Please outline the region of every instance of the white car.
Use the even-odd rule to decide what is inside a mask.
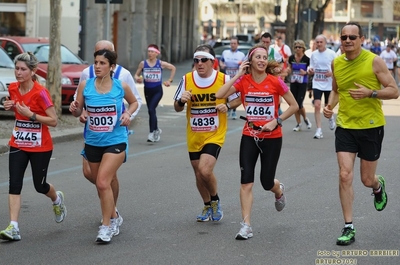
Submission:
[[[4,107],[3,104],[6,99],[9,95],[8,91],[8,87],[11,83],[16,81],[14,70],[14,64],[5,51],[0,47],[0,109],[4,111]]]
[[[15,75],[14,70],[15,66],[13,62],[3,48],[0,47],[0,110],[4,110],[3,102],[7,99],[5,98],[9,96],[8,89],[10,83],[15,82],[17,81],[15,77]],[[46,80],[36,74],[38,82],[44,86],[46,85]]]

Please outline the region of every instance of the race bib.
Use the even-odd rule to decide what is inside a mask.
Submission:
[[[40,147],[42,143],[42,124],[37,122],[18,120],[16,120],[15,125],[13,130],[14,142],[19,147]]]
[[[225,74],[229,75],[232,79],[237,73],[238,71],[238,69],[232,68],[228,68],[225,70]]]
[[[89,106],[88,104],[87,108],[88,116],[88,124],[89,130],[93,131],[94,132],[112,132],[117,122],[117,109],[116,105],[102,106]]]
[[[293,72],[291,76],[291,83],[296,83],[294,82],[303,83],[304,79],[304,76],[302,75],[300,75],[300,71],[293,71]]]
[[[147,82],[161,82],[162,76],[161,69],[159,68],[145,68],[143,69],[143,73],[144,81]]]
[[[218,112],[215,108],[215,107],[212,107],[208,108],[192,108],[190,114],[190,122],[191,130],[195,132],[210,132],[218,130],[219,122]]]
[[[246,108],[245,108],[247,115],[247,121],[251,121],[255,122],[256,121],[269,121],[274,119],[275,107],[274,101],[274,97],[272,96],[254,96],[246,95],[245,99],[246,105],[245,103]]]
[[[314,73],[314,80],[317,81],[324,82],[328,82],[328,76],[327,78],[326,74],[328,71],[329,70],[316,69]]]

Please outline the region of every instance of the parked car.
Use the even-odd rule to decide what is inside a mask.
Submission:
[[[16,81],[14,69],[15,67],[14,63],[3,48],[0,47],[0,110],[4,110],[4,105],[3,107],[4,102],[9,95],[8,88],[11,82],[16,82]],[[47,81],[43,78],[37,75],[38,81],[38,82],[45,86],[46,82]]]
[[[245,44],[245,43],[253,45],[254,43],[254,39],[252,35],[250,34],[237,34],[236,37],[238,38],[239,42],[239,44]]]
[[[50,47],[48,38],[39,38],[9,36],[5,37],[0,37],[0,48],[2,46],[12,60],[20,53],[31,51],[37,58],[39,62],[37,73],[40,77],[47,78],[47,72],[49,57],[49,53]],[[61,78],[62,90],[62,106],[68,106],[73,100],[73,96],[77,87],[81,73],[89,65],[63,45],[60,46],[61,53],[61,62],[62,64],[61,68],[62,74]]]
[[[0,109],[4,111],[4,105],[3,107],[4,102],[9,95],[8,90],[8,86],[9,86],[11,82],[15,82],[16,81],[14,71],[14,64],[13,62],[8,56],[4,49],[0,48]]]
[[[229,50],[230,49],[230,45],[223,45],[225,46],[221,46],[214,49],[215,54],[217,59],[220,60],[221,56],[222,56],[222,52],[225,50]],[[238,50],[242,52],[246,55],[248,54],[248,52],[253,46],[249,44],[241,44],[239,45],[238,46]]]

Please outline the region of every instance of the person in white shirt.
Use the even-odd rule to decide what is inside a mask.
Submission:
[[[385,50],[384,50],[380,53],[380,57],[383,59],[386,64],[388,68],[390,73],[394,76],[394,64],[397,60],[397,56],[395,52],[393,50],[394,46],[392,44],[388,44],[390,45],[387,45]]]
[[[244,53],[238,50],[239,40],[237,37],[232,37],[230,41],[230,45],[231,49],[223,51],[221,57],[219,64],[220,64],[220,68],[225,74],[230,76],[230,78],[232,78],[237,74],[239,67],[244,60],[245,60],[246,56]],[[233,120],[237,120],[236,109],[237,108],[233,108],[228,110],[228,118],[231,114]]]
[[[321,102],[322,94],[324,94],[325,104],[326,105],[328,101],[330,93],[332,89],[332,73],[331,64],[335,57],[336,57],[336,53],[332,50],[327,48],[326,45],[327,41],[325,35],[318,35],[315,39],[316,44],[317,48],[311,55],[310,61],[310,65],[308,73],[314,75],[312,86],[313,84],[314,107],[315,121],[317,129],[313,139],[319,139],[323,138],[323,135],[321,125]],[[329,120],[329,128],[334,131],[336,124],[333,115]]]

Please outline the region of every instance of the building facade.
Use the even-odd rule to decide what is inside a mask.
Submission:
[[[238,33],[248,33],[255,34],[261,32],[272,32],[279,30],[279,22],[286,22],[286,16],[287,0],[200,0],[200,8],[201,32],[208,34],[212,34],[222,39],[228,37],[236,35]],[[324,34],[333,39],[338,39],[340,28],[349,21],[354,21],[358,22],[362,25],[366,38],[373,40],[377,39],[381,40],[399,38],[398,26],[400,22],[400,0],[331,0],[325,11]],[[318,0],[318,5],[322,5],[327,0]]]
[[[117,62],[133,72],[141,60],[147,58],[147,45],[152,44],[157,44],[162,52],[161,58],[173,63],[181,61],[191,57],[195,48],[200,42],[198,19],[198,0],[110,0],[110,2],[119,2],[107,4],[108,0],[62,0],[61,37],[61,43],[77,54],[83,59],[89,62],[93,61],[93,49],[97,40],[108,39],[114,43],[119,58]],[[15,35],[35,37],[48,37],[50,22],[50,0],[0,0],[0,35]]]

